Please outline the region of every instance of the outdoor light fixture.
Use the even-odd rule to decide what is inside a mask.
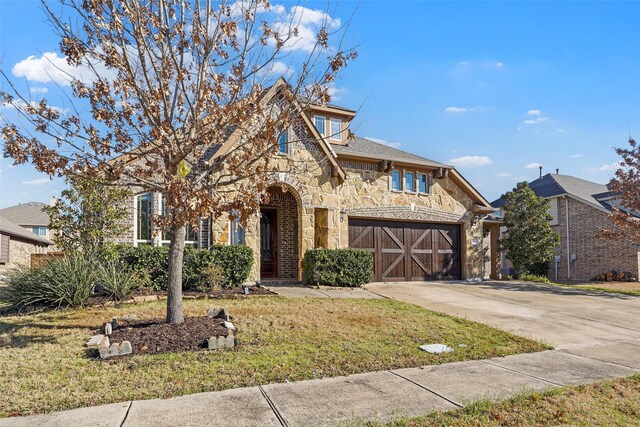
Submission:
[[[345,219],[346,213],[344,210],[340,210],[340,222],[344,222]]]

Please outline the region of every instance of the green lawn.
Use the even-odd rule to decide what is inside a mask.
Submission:
[[[426,310],[413,305],[387,300],[294,299],[279,297],[266,297],[243,300],[185,300],[187,315],[203,315],[209,307],[224,306],[232,315],[238,328],[239,347],[234,351],[222,351],[139,356],[103,362],[87,357],[83,344],[111,316],[135,313],[140,318],[155,318],[164,316],[164,301],[120,307],[79,309],[0,318],[0,416],[24,415],[127,400],[165,397],[268,383],[327,377],[370,371],[493,357],[548,349],[545,345],[480,324]],[[445,343],[455,348],[455,352],[438,356],[419,351],[418,346],[424,343]]]
[[[567,284],[552,282],[545,278],[529,278],[528,283],[541,283],[559,287],[579,289],[593,291],[613,293],[635,296],[640,296],[640,282],[596,282]]]
[[[434,413],[429,416],[395,421],[386,425],[386,427],[444,427],[449,426],[472,427],[535,426],[640,426],[640,374],[628,378],[601,382],[594,384],[551,390],[547,392],[522,395],[499,403],[479,402],[456,411]],[[365,424],[371,426],[377,424]]]

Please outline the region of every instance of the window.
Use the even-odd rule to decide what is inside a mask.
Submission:
[[[244,244],[244,232],[243,228],[238,219],[230,220],[229,229],[229,245],[239,245]]]
[[[558,225],[558,198],[551,198],[553,199],[549,199],[549,213],[552,217],[551,222],[550,220],[550,225]]]
[[[152,244],[152,226],[151,222],[152,206],[152,193],[146,193],[135,196],[136,218],[136,223],[135,244]]]
[[[395,171],[395,170],[391,172],[391,186],[392,190],[401,191],[401,172],[399,171]]]
[[[415,174],[412,172],[405,172],[405,191],[411,192],[415,192]]]
[[[329,136],[331,140],[336,140],[341,141],[342,139],[342,120],[334,118],[330,118],[330,134]]]
[[[430,192],[428,177],[426,174],[418,174],[418,190],[420,193],[424,193],[426,194]]]
[[[288,153],[288,137],[287,132],[286,130],[282,131],[277,130],[278,133],[279,131],[277,142],[278,140],[278,144],[279,152],[282,153]]]
[[[198,246],[198,232],[189,225],[187,224],[185,234],[185,244],[190,245],[196,247]],[[162,246],[167,246],[170,244],[170,240],[169,229],[163,230],[161,242]],[[163,215],[168,215],[168,210],[164,197],[162,197],[162,211]]]
[[[47,231],[47,227],[41,226],[35,226],[33,227],[32,228],[32,232],[35,234],[39,236],[46,236]]]
[[[314,116],[314,124],[317,130],[321,136],[325,136],[326,135],[325,128],[325,117],[321,116]]]

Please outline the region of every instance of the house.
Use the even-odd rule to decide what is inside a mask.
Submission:
[[[614,228],[611,219],[612,208],[616,205],[615,194],[611,193],[607,186],[575,177],[556,173],[545,175],[528,184],[535,194],[548,200],[550,204],[551,224],[553,228],[560,236],[561,242],[557,250],[558,257],[552,261],[549,272],[550,279],[561,281],[587,281],[598,275],[612,270],[627,271],[638,277],[640,260],[640,245],[621,239],[613,240],[596,237],[601,230]],[[502,197],[491,204],[498,209],[507,201]],[[503,259],[503,267],[508,266],[507,261]]]
[[[54,244],[44,236],[39,236],[2,216],[0,216],[0,272],[7,271],[15,267],[22,265],[31,265],[31,255],[34,254],[46,253],[49,246]]]
[[[51,240],[51,233],[49,229],[50,220],[48,215],[43,208],[49,205],[39,202],[28,202],[5,208],[0,209],[0,216],[28,230],[37,235]]]
[[[369,251],[374,255],[374,281],[403,281],[441,279],[481,279],[484,261],[482,250],[483,229],[482,218],[493,210],[487,201],[454,167],[359,137],[349,137],[349,125],[356,115],[355,111],[333,105],[308,105],[301,111],[302,121],[283,132],[278,141],[279,151],[276,159],[283,172],[275,173],[270,177],[269,202],[262,205],[259,213],[242,224],[230,220],[228,216],[201,219],[199,231],[187,229],[186,243],[201,247],[217,244],[245,244],[252,248],[256,256],[251,280],[299,281],[301,277],[301,262],[306,251],[315,248],[357,248]],[[138,245],[169,245],[168,236],[154,232],[151,216],[162,211],[161,194],[141,193],[133,196],[129,220],[131,230],[118,241]],[[304,171],[291,171],[287,166],[292,160],[304,165]]]

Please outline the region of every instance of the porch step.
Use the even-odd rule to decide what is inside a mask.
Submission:
[[[294,279],[264,279],[256,282],[260,286],[302,286],[303,284],[302,282]]]

